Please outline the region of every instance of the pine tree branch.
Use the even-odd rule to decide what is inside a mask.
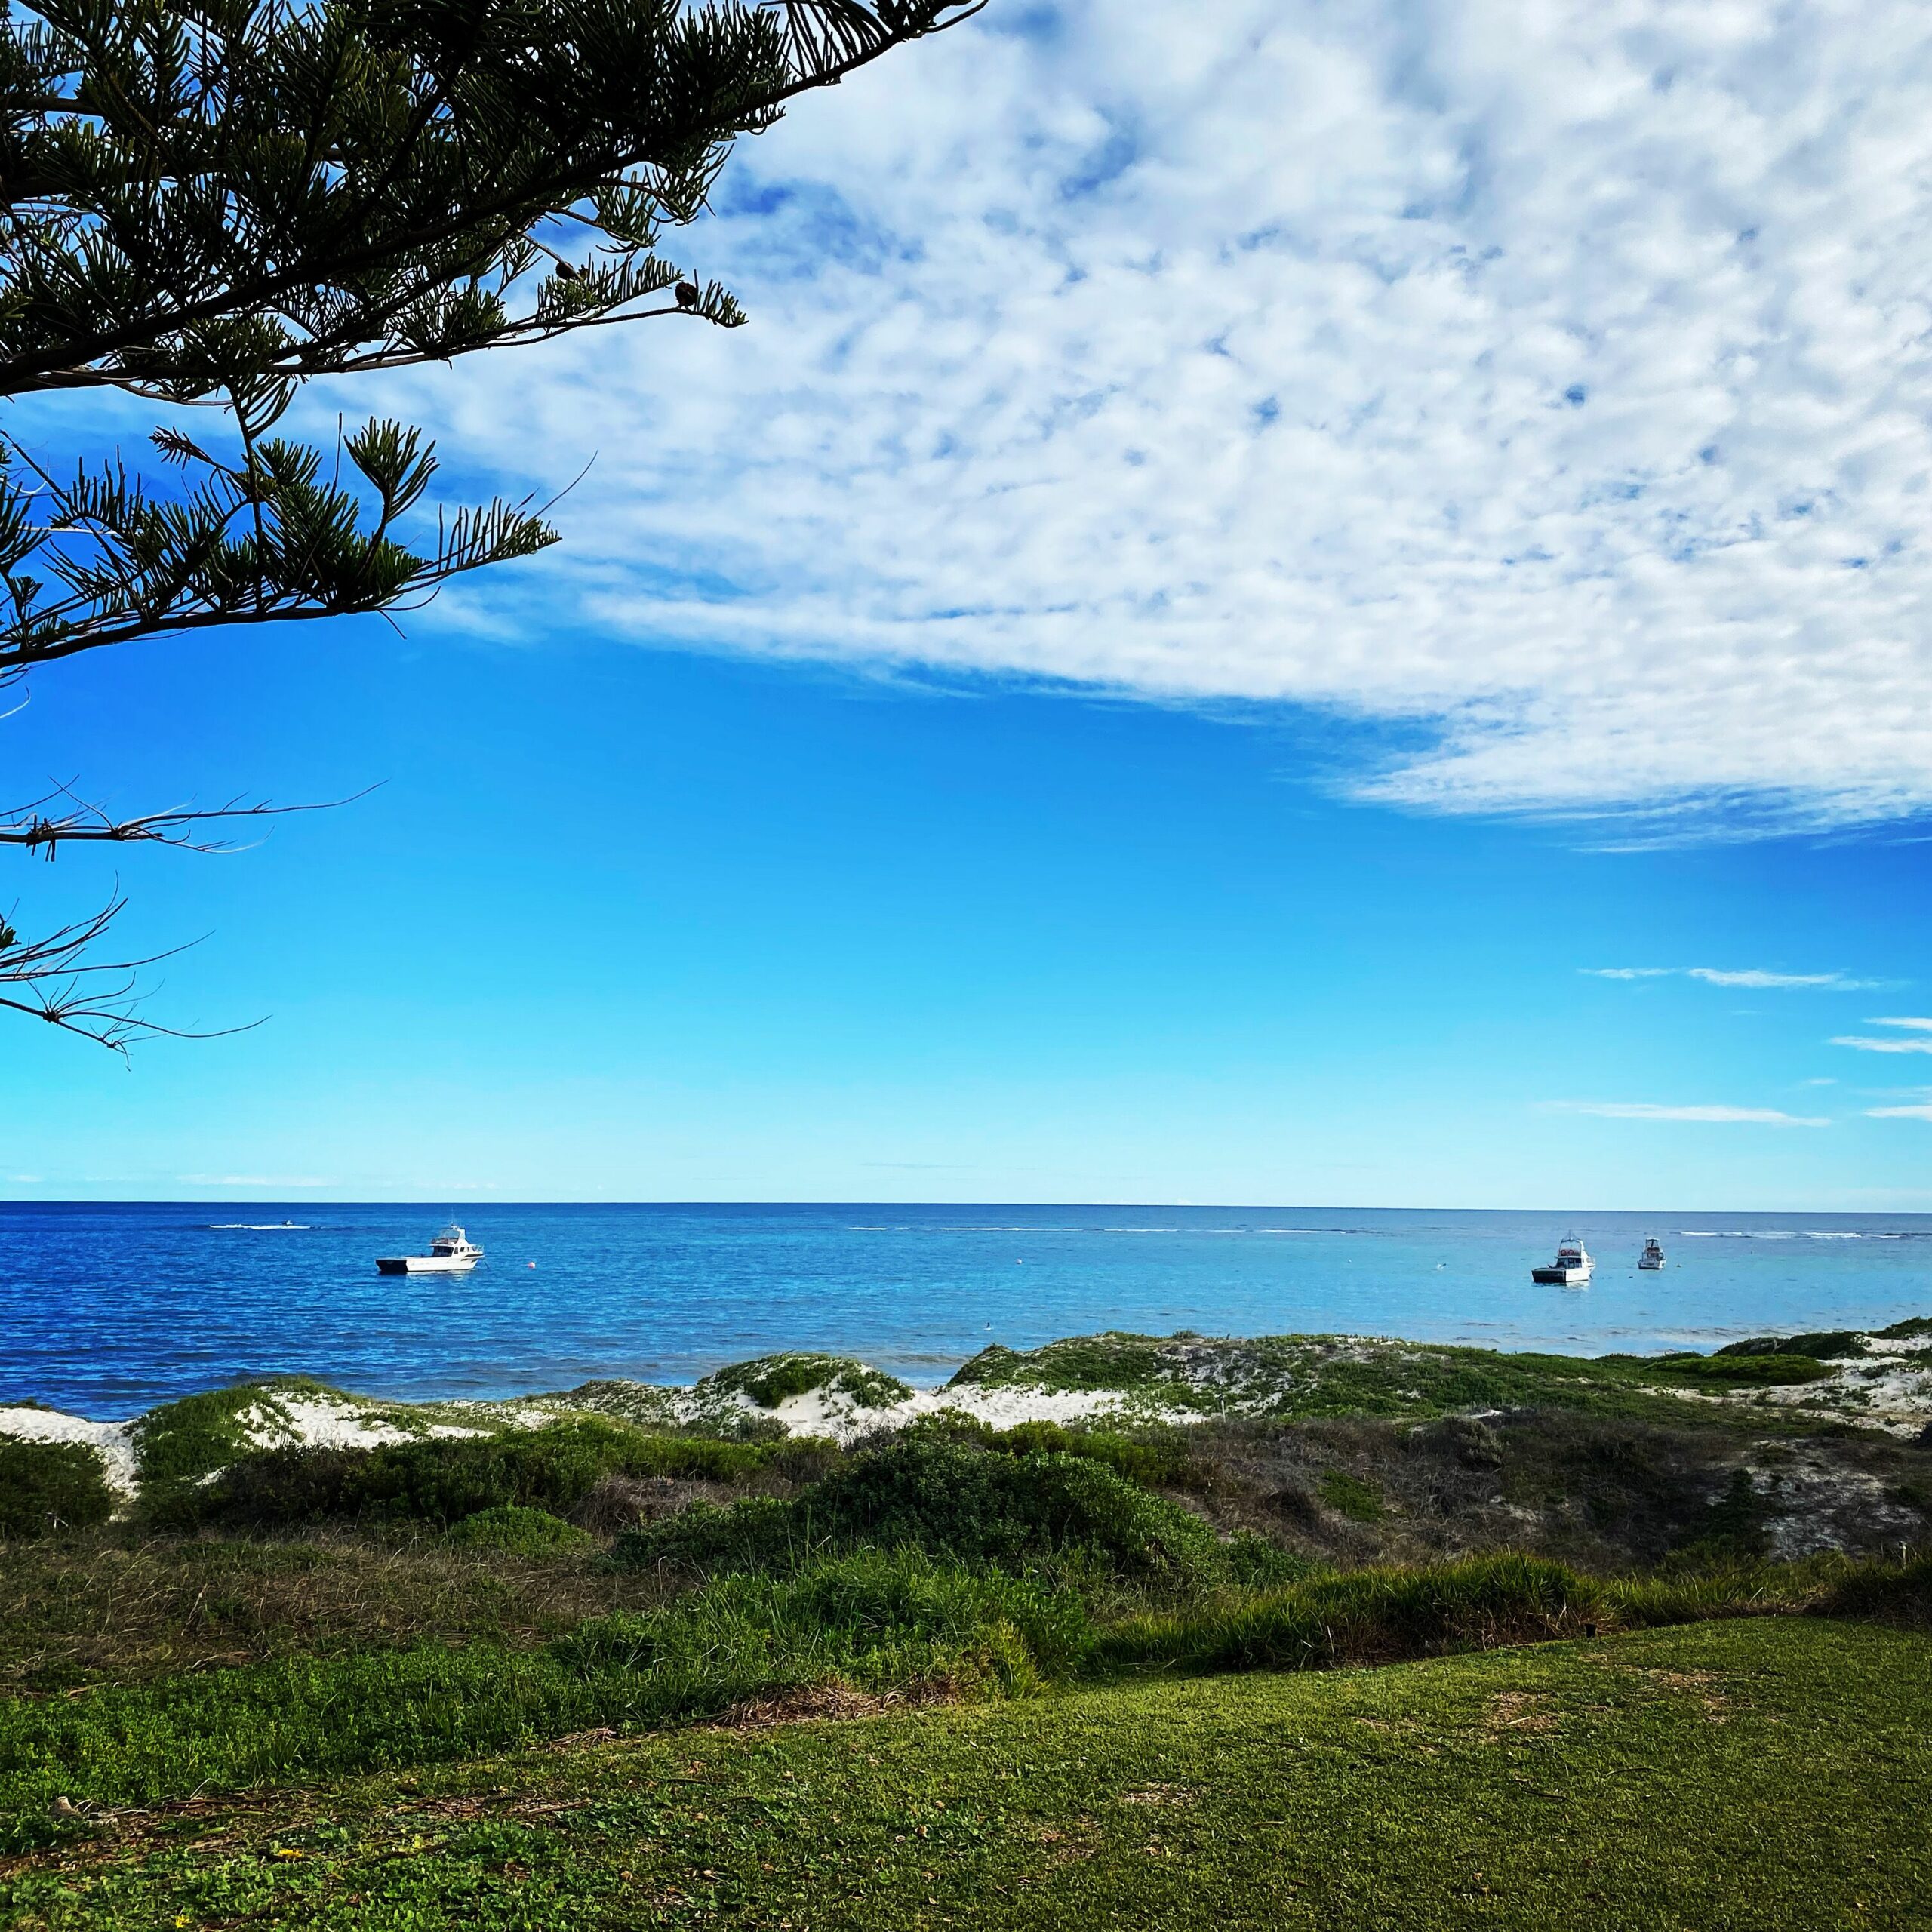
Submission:
[[[117,820],[98,805],[82,799],[70,785],[60,785],[40,798],[0,814],[0,844],[42,851],[51,861],[60,845],[76,842],[153,843],[204,854],[233,853],[246,848],[232,838],[202,837],[202,828],[217,823],[261,820],[333,809],[358,801],[379,787],[374,785],[342,799],[283,806],[266,801],[245,805],[238,799],[217,808],[182,806]]]
[[[143,1037],[208,1039],[252,1030],[262,1020],[241,1026],[203,1031],[170,1028],[143,1017],[139,1008],[149,995],[140,983],[140,972],[189,949],[183,945],[137,958],[97,961],[87,956],[106,937],[128,902],[118,891],[107,904],[92,916],[61,928],[37,940],[22,940],[7,918],[0,917],[0,1008],[35,1018],[125,1055],[131,1041]]]

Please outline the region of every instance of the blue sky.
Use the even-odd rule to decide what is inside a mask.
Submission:
[[[1906,8],[1769,23],[1677,8],[1546,9],[1523,33],[1495,9],[1235,8],[1208,33],[1189,9],[1060,10],[1000,18],[816,100],[743,155],[685,257],[736,285],[755,320],[735,335],[646,328],[392,383],[383,398],[438,434],[455,492],[552,488],[598,459],[561,510],[565,547],[410,620],[144,646],[51,671],[0,734],[17,791],[75,775],[119,805],[381,791],[226,858],[122,852],[135,943],[214,936],[167,967],[154,1015],[175,1025],[269,1022],[233,1039],[144,1047],[131,1064],[23,1023],[0,1030],[0,1189],[21,1197],[1179,1200],[1318,1204],[1932,1208],[1926,820],[1932,806],[1921,538],[1927,458],[1926,53]],[[97,903],[118,868],[78,852],[5,882],[29,928]],[[372,400],[348,389],[304,402],[312,424]]]

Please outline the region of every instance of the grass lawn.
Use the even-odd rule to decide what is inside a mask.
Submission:
[[[838,1927],[1380,1927],[1745,1928],[1932,1926],[1932,1639],[1879,1626],[1786,1617],[1710,1623],[1367,1670],[1200,1678],[844,1720],[571,1743],[432,1770],[134,1812],[0,1866],[0,1924],[11,1927],[306,1927],[370,1928]]]

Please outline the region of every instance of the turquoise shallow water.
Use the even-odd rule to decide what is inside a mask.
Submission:
[[[1602,1214],[1297,1209],[734,1205],[472,1205],[460,1214],[488,1259],[469,1278],[379,1278],[375,1256],[421,1248],[448,1215],[440,1206],[0,1204],[0,1401],[28,1396],[103,1418],[254,1374],[303,1371],[367,1393],[411,1398],[553,1389],[598,1375],[683,1382],[721,1364],[786,1346],[852,1352],[917,1382],[936,1382],[989,1340],[1019,1347],[1104,1327],[1217,1333],[1359,1332],[1583,1353],[1714,1345],[1752,1333],[1884,1324],[1932,1310],[1932,1216],[1789,1216],[1684,1211]],[[1588,1291],[1537,1287],[1528,1272],[1568,1232],[1581,1234],[1600,1263]],[[1663,1241],[1671,1264],[1661,1275],[1639,1275],[1633,1263],[1647,1234]]]

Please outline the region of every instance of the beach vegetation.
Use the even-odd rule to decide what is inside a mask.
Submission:
[[[1686,1421],[1685,1392],[1736,1392],[1821,1381],[1832,1372],[1821,1360],[1788,1352],[1749,1355],[1571,1357],[1340,1335],[1214,1338],[1186,1333],[1163,1337],[1113,1333],[1056,1341],[1028,1352],[992,1346],[961,1366],[949,1388],[1117,1395],[1121,1417],[1263,1415],[1297,1417],[1372,1416],[1426,1417],[1474,1411],[1558,1407],[1607,1415]],[[1783,1426],[1759,1414],[1759,1426]]]
[[[587,1549],[594,1546],[595,1539],[560,1518],[541,1509],[515,1505],[499,1505],[460,1518],[444,1534],[449,1544],[460,1549],[496,1551],[518,1555],[540,1555],[561,1549]]]
[[[1323,1474],[1319,1488],[1320,1498],[1327,1506],[1353,1521],[1367,1524],[1379,1521],[1387,1513],[1380,1491],[1372,1484],[1343,1470],[1331,1470]]]
[[[1656,1372],[1661,1377],[1687,1378],[1694,1383],[1724,1384],[1740,1387],[1764,1387],[1797,1385],[1821,1380],[1832,1372],[1824,1361],[1814,1355],[1781,1348],[1730,1354],[1669,1355],[1656,1358]]]
[[[1932,1777],[1932,1652],[1921,1638],[1875,1624],[1759,1618],[1429,1659],[1333,1676],[1260,1672],[1203,1680],[1155,1675],[989,1704],[797,1697],[770,1714],[844,1719],[774,1724],[751,1712],[700,1730],[614,1739],[592,1730],[545,1747],[327,1782],[258,1785],[242,1803],[206,1794],[189,1807],[104,1818],[78,1783],[70,1819],[31,1818],[53,1842],[0,1872],[0,1918],[103,1932],[233,1923],[371,1932],[614,1924],[823,1926],[854,1932],[971,1925],[978,1932],[1215,1932],[1227,1926],[1438,1932],[1478,1923],[1536,1932],[1576,1926],[1911,1926],[1923,1920],[1927,1878],[1922,1795]]]
[[[1312,1574],[1264,1591],[1232,1592],[1100,1620],[1081,1594],[1046,1576],[946,1561],[903,1547],[810,1560],[778,1572],[725,1575],[649,1611],[599,1617],[534,1647],[438,1643],[304,1655],[91,1689],[82,1697],[0,1700],[0,1842],[17,1851],[48,1841],[53,1801],[76,1792],[102,1807],[146,1806],[213,1792],[428,1767],[589,1732],[643,1732],[704,1719],[743,1722],[927,1703],[1031,1697],[1046,1689],[1143,1677],[1314,1671],[1393,1663],[1688,1622],[1784,1616],[1860,1617],[1909,1628],[1926,1623],[1930,1563],[1809,1564],[1780,1577],[1776,1565],[1738,1564],[1698,1577],[1609,1583],[1549,1561],[1506,1552],[1447,1564]]]
[[[103,1457],[92,1445],[78,1442],[32,1441],[0,1434],[0,1543],[48,1535],[106,1522],[115,1504]]]
[[[728,1367],[701,1380],[694,1393],[701,1405],[707,1396],[742,1395],[761,1409],[771,1410],[800,1396],[818,1390],[857,1409],[881,1409],[907,1400],[913,1392],[903,1381],[852,1358],[810,1352],[789,1352],[760,1358]]]
[[[445,1527],[482,1511],[512,1506],[567,1516],[608,1477],[619,1475],[728,1483],[742,1479],[771,1460],[776,1446],[646,1432],[598,1415],[586,1414],[528,1429],[506,1429],[492,1435],[441,1437],[368,1447],[293,1446],[255,1452],[232,1461],[211,1482],[168,1499],[174,1520],[258,1527],[285,1527],[331,1521],[419,1522]]]
[[[1146,1488],[1186,1491],[1211,1489],[1218,1480],[1216,1471],[1192,1454],[1186,1429],[1172,1426],[1149,1425],[1128,1432],[1103,1425],[1070,1426],[1037,1418],[998,1428],[958,1409],[943,1409],[906,1424],[899,1432],[903,1436],[939,1435],[965,1441],[990,1451],[1011,1455],[1060,1454],[1094,1460]]]
[[[1214,1531],[1186,1510],[1089,1458],[1061,1454],[997,1454],[955,1441],[915,1435],[854,1456],[829,1476],[787,1498],[752,1497],[724,1506],[697,1505],[676,1516],[626,1531],[614,1546],[614,1561],[638,1567],[665,1566],[702,1572],[783,1569],[825,1552],[912,1549],[931,1556],[1019,1568],[1053,1557],[1077,1555],[1115,1577],[1167,1588],[1200,1589],[1222,1580],[1226,1563]]]
[[[1893,1340],[1907,1340],[1932,1337],[1932,1316],[1907,1318],[1873,1333],[1878,1339]]]
[[[1860,1331],[1842,1330],[1831,1331],[1815,1331],[1785,1337],[1769,1336],[1754,1337],[1722,1346],[1714,1352],[1717,1358],[1740,1356],[1801,1356],[1824,1361],[1854,1358],[1866,1352],[1864,1335]]]
[[[334,1394],[316,1383],[250,1383],[193,1394],[149,1411],[136,1421],[131,1433],[143,1499],[150,1509],[162,1513],[179,1510],[196,1488],[257,1448],[263,1440],[293,1436],[287,1411],[277,1395],[278,1386],[300,1392]]]

